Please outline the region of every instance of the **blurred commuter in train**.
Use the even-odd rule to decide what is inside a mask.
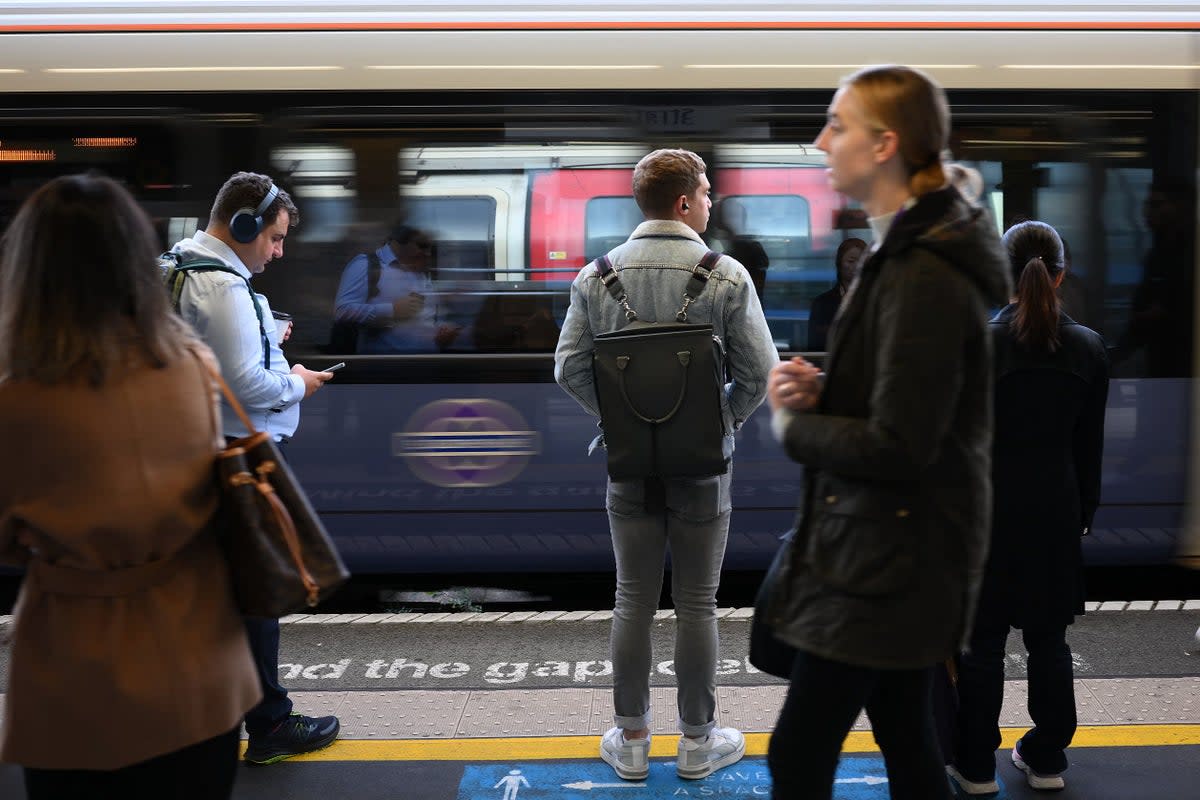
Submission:
[[[730,197],[720,201],[716,207],[715,219],[718,223],[706,238],[720,247],[722,251],[742,264],[750,274],[756,293],[761,304],[763,300],[766,278],[769,265],[769,257],[762,243],[748,233],[748,212],[744,204],[737,199]]]
[[[343,273],[335,302],[335,323],[357,334],[357,348],[344,351],[374,354],[436,352],[453,344],[462,332],[461,326],[439,321],[439,305],[432,278],[434,242],[427,232],[403,223],[397,223],[382,246],[375,251],[357,254],[347,265]]]
[[[616,725],[601,738],[601,757],[625,780],[642,780],[649,771],[651,630],[661,591],[666,551],[670,549],[676,627],[674,661],[678,690],[677,775],[698,780],[741,759],[746,746],[740,731],[716,726],[715,674],[718,648],[715,602],[730,520],[732,471],[708,478],[674,478],[608,482],[607,507],[616,563],[617,583],[611,641]],[[648,153],[633,170],[633,194],[646,219],[608,257],[643,320],[674,320],[694,268],[709,252],[700,235],[707,227],[711,205],[705,161],[689,150],[667,149]],[[779,358],[747,270],[734,259],[722,255],[714,266],[706,288],[689,310],[694,322],[710,322],[724,342],[731,381],[723,405],[726,457],[732,457],[734,433],[765,398],[767,374]],[[600,416],[592,369],[593,336],[622,328],[627,322],[622,305],[609,295],[594,263],[584,267],[572,285],[571,300],[555,354],[555,380],[593,416]]]
[[[1003,237],[1017,295],[990,323],[995,350],[995,431],[992,462],[994,494],[991,546],[969,650],[960,657],[955,764],[948,769],[967,795],[995,794],[995,751],[1001,740],[998,723],[1004,691],[1005,646],[1010,627],[1020,628],[1028,656],[1028,710],[1035,725],[1013,748],[1011,759],[1035,789],[1061,789],[1068,762],[1064,753],[1076,728],[1072,659],[1064,634],[1076,615],[1085,613],[1081,537],[1088,531],[1100,498],[1103,431],[1108,382],[1108,361],[1102,337],[1063,314],[1056,291],[1065,273],[1063,248],[1056,230],[1040,221],[1025,221],[1009,229]]]
[[[875,240],[829,334],[826,374],[799,356],[773,369],[769,389],[773,430],[792,459],[806,466],[801,511],[783,570],[766,607],[776,637],[796,650],[788,693],[768,749],[774,797],[783,800],[830,798],[842,742],[863,707],[885,758],[892,797],[925,800],[951,796],[930,712],[932,667],[957,653],[966,642],[986,554],[990,509],[991,347],[987,331],[989,311],[1009,298],[1008,272],[990,216],[948,183],[941,156],[949,135],[950,113],[943,89],[919,70],[898,66],[867,67],[841,81],[816,144],[826,153],[832,187],[863,204]]]
[[[181,265],[198,260],[219,264],[228,271],[208,270],[188,274],[179,298],[179,313],[214,351],[227,383],[257,427],[270,433],[283,449],[299,425],[300,401],[316,392],[334,374],[310,370],[299,364],[289,367],[280,347],[280,336],[266,297],[251,290],[249,278],[264,271],[268,262],[283,256],[283,243],[290,228],[298,224],[298,212],[290,196],[265,175],[240,171],[229,178],[218,191],[206,228],[175,244],[172,250]],[[249,745],[244,757],[249,763],[266,764],[329,745],[336,737],[340,726],[336,716],[314,718],[292,712],[292,701],[278,679],[279,622],[275,619],[244,618],[263,690],[264,700],[245,716]],[[223,429],[229,441],[250,434],[233,410],[222,400]]]
[[[1151,236],[1151,245],[1144,258],[1142,279],[1133,296],[1128,326],[1121,336],[1114,361],[1125,360],[1140,350],[1145,366],[1134,374],[1138,377],[1184,377],[1190,375],[1193,367],[1193,324],[1196,202],[1194,185],[1187,180],[1155,182],[1143,202],[1143,217]]]
[[[154,231],[133,198],[115,182],[99,176],[65,176],[51,181],[29,197],[5,235],[0,274],[0,434],[9,450],[0,464],[0,563],[26,567],[16,617],[0,746],[0,760],[23,765],[29,798],[229,798],[236,770],[240,720],[262,695],[212,522],[219,500],[212,467],[221,439],[212,353],[171,310],[161,284]]]
[[[835,257],[837,279],[834,287],[814,298],[811,306],[808,327],[808,351],[819,352],[826,350],[828,331],[833,319],[857,272],[858,267],[867,248],[867,243],[860,238],[850,238],[845,240],[838,246]]]
[[[1080,325],[1089,326],[1090,316],[1087,309],[1087,296],[1086,289],[1077,273],[1073,271],[1071,250],[1068,240],[1060,235],[1063,249],[1063,267],[1062,276],[1059,280],[1057,291],[1059,296],[1061,311]]]

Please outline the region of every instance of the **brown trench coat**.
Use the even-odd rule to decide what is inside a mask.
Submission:
[[[138,364],[96,388],[80,382],[44,385],[28,381],[0,381],[0,439],[7,453],[0,461],[0,561],[28,568],[16,608],[3,728],[0,732],[0,760],[50,769],[116,769],[188,746],[233,729],[261,695],[240,617],[234,606],[226,565],[208,523],[217,505],[217,490],[212,478],[214,453],[221,441],[214,383],[197,358],[189,355],[159,370]],[[198,344],[194,352],[215,367],[211,350]]]

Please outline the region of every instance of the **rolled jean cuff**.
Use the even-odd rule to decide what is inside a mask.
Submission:
[[[691,725],[686,723],[680,718],[677,720],[679,729],[684,736],[693,737],[705,737],[711,732],[716,725],[715,720],[701,725]]]
[[[652,714],[649,710],[642,715],[630,716],[614,715],[614,721],[617,726],[625,730],[634,731],[638,731],[649,728],[652,718]]]

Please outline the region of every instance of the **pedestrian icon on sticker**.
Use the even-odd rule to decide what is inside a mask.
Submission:
[[[504,791],[501,800],[517,800],[517,796],[521,785],[530,789],[530,785],[519,769],[513,769],[492,787],[494,789],[504,787]]]

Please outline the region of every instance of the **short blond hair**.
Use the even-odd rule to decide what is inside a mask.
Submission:
[[[694,193],[701,184],[701,177],[706,173],[706,164],[700,156],[693,152],[682,149],[659,149],[648,154],[639,161],[633,172],[633,191],[636,202],[644,214],[649,217],[665,217],[669,214],[677,198]]]

